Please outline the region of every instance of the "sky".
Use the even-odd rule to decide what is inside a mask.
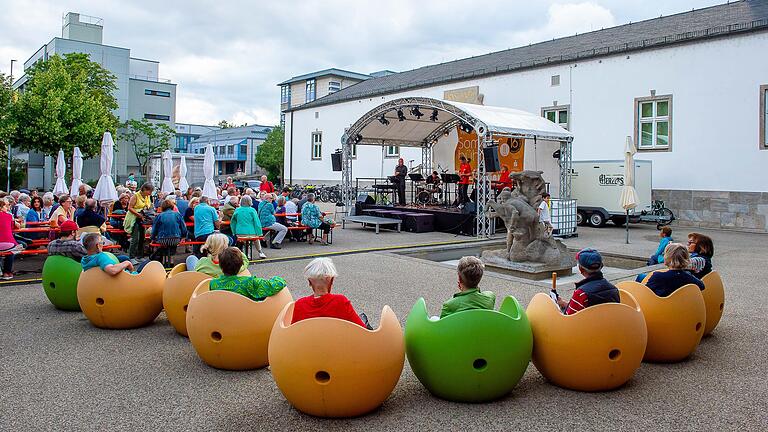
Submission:
[[[201,1],[194,0],[133,1],[0,0],[0,72],[10,73],[10,59],[16,59],[14,75],[18,77],[20,65],[44,44],[61,34],[61,16],[68,11],[104,18],[104,44],[132,49],[130,56],[160,61],[160,76],[177,84],[177,123],[214,124],[223,119],[238,124],[277,124],[279,117],[279,82],[298,75],[333,67],[363,73],[384,70],[405,71],[426,65],[478,55],[551,39],[724,3],[724,0],[594,0],[590,1],[524,0],[423,0],[416,2],[404,0],[374,1],[246,0]]]

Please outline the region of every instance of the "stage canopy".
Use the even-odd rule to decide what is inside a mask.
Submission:
[[[497,144],[500,137],[509,137],[560,142],[560,191],[564,198],[570,198],[570,174],[572,133],[541,116],[516,109],[455,102],[419,97],[411,97],[391,100],[382,104],[363,115],[348,128],[342,137],[342,194],[349,209],[355,196],[352,187],[352,145],[422,147],[422,170],[430,173],[432,164],[432,149],[442,137],[458,127],[468,133],[475,132],[478,138],[477,154],[478,168],[478,200],[477,204],[478,236],[490,236],[490,225],[485,213],[490,190],[482,149]]]

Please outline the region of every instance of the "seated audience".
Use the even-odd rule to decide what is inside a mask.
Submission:
[[[84,256],[88,255],[88,252],[80,241],[76,240],[75,235],[78,229],[78,227],[76,223],[72,221],[66,221],[61,224],[58,238],[48,243],[47,247],[48,255],[58,255],[67,257],[79,262]]]
[[[316,258],[306,266],[304,273],[314,294],[298,299],[295,303],[292,319],[292,323],[311,318],[325,317],[336,318],[349,321],[366,328],[370,328],[364,314],[358,315],[352,306],[350,301],[344,295],[331,293],[335,278],[338,274],[331,258]]]
[[[650,257],[647,262],[647,265],[652,265],[659,264],[664,262],[664,252],[666,247],[669,243],[673,241],[672,236],[672,228],[669,226],[665,226],[661,228],[659,235],[660,241],[656,251]]]
[[[23,245],[19,244],[13,234],[13,230],[20,227],[19,223],[15,221],[10,211],[10,206],[8,200],[4,199],[0,199],[0,251],[8,251],[13,252],[3,257],[2,268],[2,275],[1,279],[5,280],[9,280],[13,278],[13,267],[15,254],[23,250]]]
[[[277,196],[277,206],[275,210],[276,220],[279,223],[287,227],[289,225],[287,219],[285,215],[286,211],[286,199],[283,195]]]
[[[646,284],[658,297],[666,297],[670,295],[675,291],[685,285],[690,284],[694,284],[704,291],[705,287],[702,281],[691,274],[688,270],[691,266],[691,260],[689,251],[685,246],[679,243],[671,243],[665,248],[664,259],[664,264],[668,267],[668,271],[656,271],[652,273]]]
[[[467,256],[460,259],[457,267],[458,279],[457,285],[459,292],[454,294],[452,298],[444,303],[441,310],[440,319],[461,311],[477,309],[484,309],[493,310],[495,303],[495,294],[490,291],[480,291],[478,287],[484,272],[484,265],[479,258],[472,256]]]
[[[152,227],[151,238],[151,243],[158,243],[162,245],[150,254],[150,259],[156,259],[164,255],[172,256],[176,253],[176,249],[181,240],[187,236],[187,229],[182,217],[179,213],[174,211],[174,202],[170,199],[166,199],[161,204],[161,213],[155,217]]]
[[[15,215],[16,218],[20,218],[22,220],[26,220],[27,214],[31,207],[31,197],[25,193],[20,193]]]
[[[31,199],[31,205],[30,209],[26,212],[25,222],[42,222],[46,221],[43,207],[44,203],[42,198],[38,196]]]
[[[620,297],[618,289],[603,277],[601,270],[603,267],[603,261],[601,256],[597,250],[590,248],[585,248],[578,252],[576,256],[580,273],[584,276],[584,279],[576,283],[576,288],[569,303],[558,296],[557,303],[566,315],[570,315],[588,307],[606,303],[616,303],[620,302]]]
[[[76,216],[75,220],[80,229],[81,234],[84,232],[100,233],[106,230],[106,218],[97,211],[97,201],[89,197],[85,202],[85,206],[82,212]]]
[[[287,227],[277,222],[275,216],[275,208],[273,204],[274,199],[274,195],[270,193],[267,193],[264,200],[262,200],[258,207],[258,212],[262,227],[274,231],[270,237],[270,247],[274,249],[281,249],[280,245],[288,232]]]
[[[47,192],[42,196],[43,202],[43,220],[47,221],[50,217],[51,213],[53,210],[54,200],[54,196],[52,192]]]
[[[220,222],[217,210],[210,205],[210,199],[206,196],[202,196],[199,202],[194,208],[193,212],[194,222],[194,232],[195,240],[199,242],[205,242],[209,236],[213,234],[220,226]],[[195,245],[195,255],[200,256],[200,249],[199,245]]]
[[[243,195],[240,199],[240,204],[234,212],[230,224],[231,230],[236,240],[238,236],[263,236],[263,232],[259,217],[256,211],[252,206],[252,201],[251,197],[247,195]],[[257,250],[260,258],[264,259],[266,256],[263,252],[260,240],[253,242]]]
[[[688,248],[691,258],[691,265],[690,269],[693,275],[700,279],[712,271],[712,258],[714,254],[714,248],[712,239],[708,236],[696,232],[688,234]]]
[[[49,220],[51,228],[58,228],[60,224],[67,220],[74,221],[74,210],[72,206],[72,200],[70,196],[66,194],[62,194],[59,198],[58,202],[58,206],[53,212]]]
[[[301,218],[302,224],[308,227],[307,233],[309,236],[308,244],[313,244],[315,239],[312,231],[319,228],[322,232],[321,243],[323,245],[328,245],[328,237],[331,227],[328,223],[324,221],[322,213],[315,203],[315,194],[310,192],[307,196],[307,201],[302,208]]]
[[[88,254],[80,259],[83,271],[98,267],[103,271],[112,276],[116,276],[123,271],[133,272],[134,268],[130,260],[125,260],[121,262],[119,258],[117,258],[110,254],[104,253],[102,249],[103,245],[102,239],[100,234],[92,233],[88,233],[83,236],[82,242]]]
[[[85,210],[85,203],[88,197],[84,194],[80,195],[78,195],[75,199],[75,206],[73,218],[76,222],[78,216]],[[82,191],[82,186],[81,189]]]
[[[217,277],[223,274],[219,262],[219,254],[225,250],[229,245],[229,238],[225,235],[219,233],[215,233],[207,237],[205,242],[200,251],[208,255],[198,259],[195,255],[190,255],[186,261],[186,266],[188,270],[194,269],[194,271],[201,272],[213,277]],[[249,262],[247,256],[243,255],[243,264],[238,274],[246,270]]]
[[[225,290],[235,292],[253,300],[259,301],[276,294],[282,290],[287,284],[282,277],[275,276],[269,280],[251,276],[238,276],[244,264],[244,255],[237,247],[228,247],[219,254],[219,264],[223,274],[220,276],[211,280],[210,285],[210,290]]]

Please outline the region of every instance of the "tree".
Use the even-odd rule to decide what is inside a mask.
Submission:
[[[120,125],[122,132],[120,136],[130,143],[135,154],[142,176],[147,176],[147,166],[150,156],[154,154],[159,153],[169,148],[171,139],[175,136],[175,131],[167,125],[163,123],[153,123],[146,119],[139,120],[131,119]]]
[[[62,57],[55,55],[46,60],[37,63],[27,71],[28,79],[23,92],[19,96],[11,111],[11,121],[14,125],[12,140],[13,146],[25,150],[37,151],[49,155],[55,155],[60,148],[70,154],[75,146],[79,147],[85,158],[97,155],[100,150],[101,137],[105,131],[115,132],[118,122],[112,111],[119,106],[113,94],[116,88],[115,76],[95,62],[91,62],[85,54],[73,53]]]
[[[284,130],[279,126],[275,126],[264,141],[258,148],[255,157],[255,163],[259,166],[267,171],[269,178],[273,180],[281,177],[282,170],[284,162]]]
[[[217,125],[222,129],[226,129],[230,128],[235,127],[234,125],[225,120],[221,120]]]
[[[12,84],[10,76],[0,73],[0,188],[5,189],[7,184],[7,179],[8,147],[12,142],[14,132],[16,126],[12,118],[12,110],[15,99],[15,95],[12,89]],[[26,177],[26,171],[24,161],[17,159],[13,159],[11,163],[11,180],[10,185],[12,189],[20,186]]]

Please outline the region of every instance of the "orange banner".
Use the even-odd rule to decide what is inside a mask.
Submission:
[[[510,172],[520,172],[524,170],[524,138],[494,137],[494,139],[498,144],[498,155],[501,168],[506,165]],[[477,169],[477,152],[478,140],[477,135],[474,131],[467,133],[457,127],[458,141],[455,148],[454,159],[455,170],[458,171],[460,166],[460,156],[464,156],[469,160],[473,171]]]

